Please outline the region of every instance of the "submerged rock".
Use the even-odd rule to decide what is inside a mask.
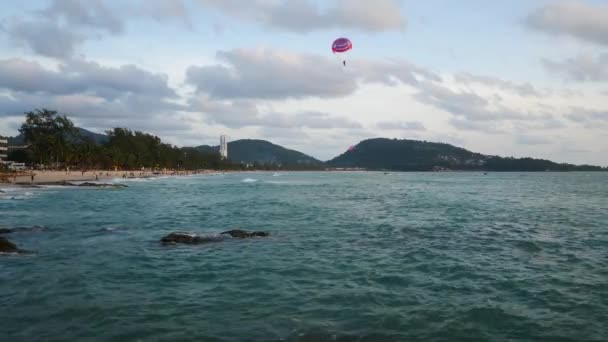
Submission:
[[[0,234],[7,234],[19,232],[36,232],[45,231],[47,228],[44,226],[33,226],[31,227],[25,227],[5,228],[0,228]]]
[[[174,232],[162,238],[161,237],[161,242],[165,244],[178,243],[192,244],[196,242],[198,237],[196,234],[192,233],[178,232]]]
[[[17,247],[14,243],[10,242],[7,238],[3,237],[0,237],[0,254],[2,253],[15,254],[26,254],[30,252],[23,250],[22,250],[18,248]]]
[[[4,237],[0,237],[0,252],[7,253],[16,253],[18,250],[17,246]]]
[[[174,232],[162,238],[161,241],[164,244],[199,244],[211,242],[218,242],[224,240],[225,238],[224,236],[216,235],[198,235],[194,233],[184,232]]]
[[[42,185],[55,185],[75,187],[84,187],[105,188],[127,188],[128,186],[123,184],[113,183],[102,183],[84,182],[79,184],[67,181],[62,181],[58,182],[54,182],[40,183]]]
[[[237,230],[233,230],[222,232],[221,235],[229,235],[234,238],[241,238],[260,237],[265,237],[270,235],[269,233],[260,231],[249,232],[241,230],[235,229]]]
[[[160,239],[162,244],[200,244],[214,242],[220,242],[226,239],[235,238],[248,238],[269,236],[269,233],[265,232],[249,232],[241,230],[232,230],[223,232],[218,235],[198,235],[194,233],[186,232],[174,232]]]
[[[26,183],[14,183],[13,185],[18,187],[22,189],[38,189],[43,188],[44,183],[41,183],[37,185],[36,184]]]

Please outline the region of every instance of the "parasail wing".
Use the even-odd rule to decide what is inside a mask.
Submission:
[[[343,53],[348,51],[352,49],[353,46],[351,41],[347,38],[338,38],[333,42],[332,47],[332,51],[335,53]]]

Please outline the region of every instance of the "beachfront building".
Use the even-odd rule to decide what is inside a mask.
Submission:
[[[5,164],[8,156],[8,142],[7,138],[0,136],[0,164]]]
[[[227,137],[226,135],[221,135],[220,138],[220,155],[222,159],[226,159],[228,158],[228,154]]]

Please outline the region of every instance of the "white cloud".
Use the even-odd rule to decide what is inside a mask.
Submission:
[[[465,72],[461,72],[456,74],[454,77],[455,81],[466,85],[475,84],[487,86],[500,89],[504,91],[512,92],[523,97],[543,97],[542,93],[529,83],[520,84],[516,84],[510,81],[503,80],[495,77],[477,75]]]
[[[17,45],[30,49],[37,54],[57,58],[66,58],[74,54],[77,45],[85,41],[86,37],[79,32],[68,29],[52,21],[46,20],[32,20],[20,18],[14,18],[7,21],[8,24],[2,25],[1,29],[9,38],[13,42]]]
[[[379,32],[393,30],[403,30],[406,25],[406,20],[400,8],[398,0],[329,0],[324,3],[328,6],[323,9],[310,0],[250,0],[246,1],[234,0],[198,0],[199,3],[205,7],[217,10],[224,14],[264,25],[268,27],[300,33],[331,29],[356,29],[369,32]]]
[[[224,99],[228,98],[271,99],[300,98],[312,96],[327,97],[343,97],[356,91],[357,85],[354,77],[341,73],[336,63],[332,63],[326,58],[314,55],[299,54],[263,48],[249,50],[245,49],[218,52],[217,56],[220,61],[229,65],[222,65],[195,67],[190,67],[187,71],[187,82],[195,86],[199,93],[206,93],[213,98]]]
[[[572,108],[566,116],[566,118],[574,122],[581,123],[586,125],[591,128],[601,128],[596,125],[601,124],[608,124],[608,110],[603,110],[584,108]]]
[[[586,81],[597,82],[601,82],[608,81],[608,53],[604,53],[595,57],[589,54],[580,54],[574,58],[571,58],[561,62],[548,59],[543,59],[542,62],[546,69],[551,72],[565,75],[569,79],[582,82]]]
[[[99,0],[54,0],[49,7],[41,13],[43,17],[52,19],[56,22],[62,22],[66,23],[68,27],[75,28],[95,29],[108,32],[112,34],[121,34],[124,30],[124,23],[118,12],[108,6],[106,2]]]
[[[58,65],[58,70],[49,69],[36,62],[17,58],[0,60],[0,89],[4,89],[12,92],[39,93],[58,95],[75,94],[86,94],[99,96],[107,99],[111,99],[132,93],[163,98],[176,98],[176,92],[167,85],[168,79],[166,75],[149,72],[134,65],[124,65],[116,68],[103,66],[95,62],[80,60],[74,60]]]
[[[554,142],[553,141],[547,138],[542,136],[526,135],[516,135],[515,138],[516,143],[522,145],[544,145],[551,144]]]
[[[574,37],[603,45],[608,45],[608,4],[592,4],[579,1],[569,1],[556,1],[538,9],[529,15],[526,20],[526,25],[530,28],[554,35],[565,35]]]
[[[37,62],[15,58],[0,61],[0,122],[14,118],[23,118],[23,113],[38,108],[46,108],[56,110],[69,116],[78,124],[90,129],[104,130],[115,126],[128,126],[138,129],[152,129],[156,132],[172,133],[178,130],[187,131],[191,126],[175,118],[177,113],[187,108],[172,101],[179,99],[175,91],[167,85],[167,75],[149,72],[134,65],[125,65],[117,67],[104,66],[95,62],[80,60],[72,60],[58,65],[54,68],[46,67]]]
[[[280,128],[300,128],[327,129],[360,128],[361,124],[351,119],[327,113],[312,111],[298,112],[294,114],[273,112],[261,112],[255,102],[246,100],[222,101],[211,100],[203,95],[190,100],[190,111],[203,113],[208,121],[213,124],[218,124],[232,128],[255,127]]]
[[[423,123],[416,121],[382,121],[378,122],[376,126],[380,129],[391,130],[416,131],[422,131],[426,130],[426,129]]]
[[[476,121],[466,120],[466,119],[455,117],[453,117],[448,120],[448,122],[451,126],[459,130],[466,131],[473,131],[486,133],[497,134],[507,134],[501,127],[501,122]]]
[[[53,0],[46,8],[10,18],[0,18],[0,33],[6,34],[11,41],[17,45],[28,49],[39,55],[60,59],[68,59],[74,56],[81,45],[88,40],[97,40],[109,35],[113,36],[124,35],[127,24],[131,19],[151,18],[160,22],[176,21],[189,24],[190,20],[186,7],[181,0],[152,0],[118,3],[118,6],[111,6],[110,2],[99,0]]]
[[[131,15],[136,17],[151,18],[161,23],[172,22],[184,23],[187,27],[191,27],[192,23],[192,20],[190,16],[190,8],[181,0],[140,0],[140,2],[133,2],[129,11]]]
[[[444,85],[433,82],[426,82],[421,84],[420,88],[420,92],[416,95],[416,99],[423,103],[434,106],[447,112],[455,116],[474,121],[492,121],[513,119],[516,120],[524,118],[525,114],[519,112],[499,105],[493,105],[488,99],[477,94],[471,91],[456,91],[449,88]]]
[[[341,66],[334,61],[321,56],[309,54],[297,54],[292,52],[261,47],[254,49],[239,49],[217,52],[218,61],[225,63],[212,66],[192,66],[187,71],[186,82],[196,87],[198,93],[208,94],[213,99],[269,99],[276,100],[292,98],[299,99],[310,97],[332,98],[350,96],[358,89],[360,83],[380,83],[392,86],[403,84],[417,86],[420,80],[441,80],[438,76],[430,71],[403,60],[384,61],[354,60],[350,64],[348,72],[343,72]]]

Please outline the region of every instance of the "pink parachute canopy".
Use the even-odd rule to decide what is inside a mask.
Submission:
[[[342,53],[348,51],[352,49],[352,42],[347,38],[338,38],[333,42],[332,47],[332,51],[335,53]]]

